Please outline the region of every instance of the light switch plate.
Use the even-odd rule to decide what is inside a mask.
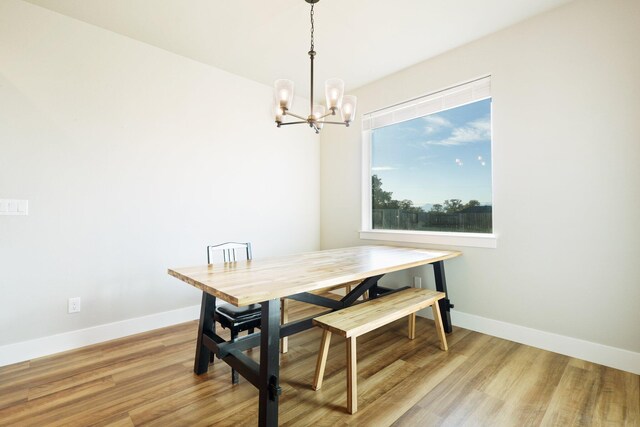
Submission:
[[[18,200],[18,208],[17,210],[19,215],[28,215],[28,200]]]
[[[8,199],[0,199],[0,215],[28,215],[28,200]]]

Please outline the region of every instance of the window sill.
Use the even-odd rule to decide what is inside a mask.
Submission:
[[[420,243],[444,245],[473,247],[488,248],[497,248],[497,237],[495,234],[435,232],[407,231],[408,230],[362,230],[360,233],[360,239],[369,240],[380,240],[398,242]]]

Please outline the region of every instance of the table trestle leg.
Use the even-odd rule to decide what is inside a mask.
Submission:
[[[450,316],[450,309],[454,307],[448,298],[447,287],[443,261],[438,261],[433,264],[436,291],[445,292],[446,296],[438,302],[442,318],[445,333],[452,333],[452,328]]]
[[[259,426],[278,426],[278,398],[281,393],[281,389],[279,385],[279,357],[280,325],[280,298],[263,302],[261,312],[261,334],[259,384]]]
[[[198,331],[194,369],[195,375],[200,375],[207,372],[209,364],[211,361],[211,350],[203,344],[203,335],[212,336],[214,335],[214,314],[216,302],[216,298],[208,293],[203,292],[201,304],[201,310]]]

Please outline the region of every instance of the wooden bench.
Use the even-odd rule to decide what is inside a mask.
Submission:
[[[321,388],[332,332],[347,338],[347,411],[352,414],[357,411],[357,394],[356,341],[357,337],[401,318],[409,315],[408,334],[409,339],[415,339],[415,324],[416,312],[431,305],[441,349],[447,351],[447,344],[439,308],[438,301],[445,297],[445,293],[425,289],[409,288],[315,318],[312,323],[324,329],[314,378],[313,389],[317,390]]]

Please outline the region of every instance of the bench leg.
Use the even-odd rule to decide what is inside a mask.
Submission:
[[[347,341],[347,410],[350,414],[354,414],[357,410],[357,366],[356,337],[350,337]]]
[[[412,340],[415,339],[416,327],[416,313],[413,313],[408,316],[408,338]]]
[[[448,349],[445,332],[439,306],[438,301],[437,301],[432,304],[432,309],[437,332],[441,344],[440,348],[444,351],[447,351]]]
[[[327,330],[323,330],[323,335],[317,361],[315,374],[312,389],[317,390],[321,388],[329,349],[331,338],[332,333]]]
[[[281,298],[281,325],[287,324],[288,320],[288,310],[289,300],[285,298]],[[281,353],[284,354],[288,352],[288,337],[282,337],[281,340]]]

